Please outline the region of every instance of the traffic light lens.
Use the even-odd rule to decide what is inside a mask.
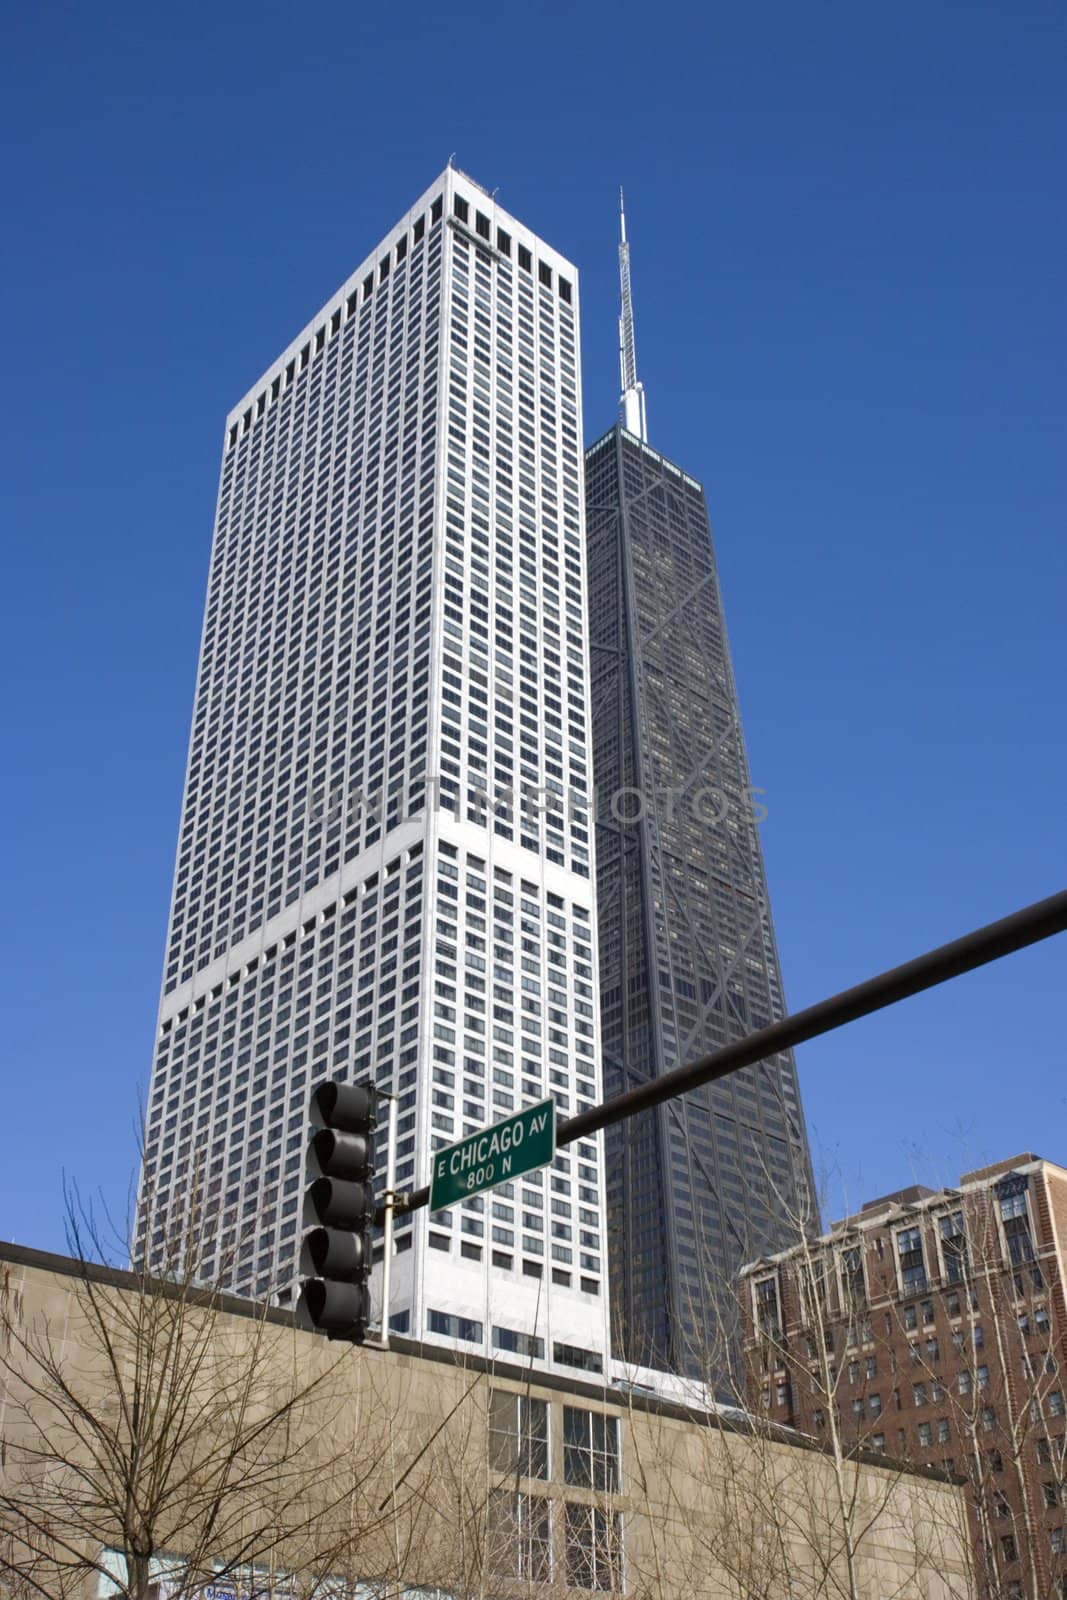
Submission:
[[[322,1129],[313,1136],[312,1144],[322,1175],[343,1179],[361,1181],[368,1177],[373,1161],[373,1141],[367,1134],[342,1132],[332,1129]]]
[[[312,1279],[304,1286],[304,1299],[313,1324],[329,1334],[362,1342],[365,1325],[370,1315],[370,1293],[365,1285]]]
[[[346,1132],[359,1133],[373,1128],[375,1124],[377,1096],[372,1088],[332,1082],[320,1085],[312,1093],[310,1110],[312,1119],[321,1126]]]
[[[347,1281],[361,1280],[368,1259],[362,1235],[325,1227],[312,1230],[305,1239],[306,1248],[316,1275],[323,1278]]]
[[[327,1227],[353,1230],[362,1229],[370,1225],[374,1215],[373,1195],[368,1185],[331,1178],[319,1178],[311,1184],[308,1193],[316,1220]]]

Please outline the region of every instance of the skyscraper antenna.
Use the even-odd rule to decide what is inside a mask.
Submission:
[[[637,378],[635,337],[630,274],[630,255],[626,232],[624,195],[621,186],[619,193],[620,218],[619,262],[621,305],[619,329],[620,371],[621,382],[620,421],[626,430],[647,443],[647,424],[644,389]]]

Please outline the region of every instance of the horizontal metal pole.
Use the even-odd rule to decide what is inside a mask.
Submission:
[[[1063,931],[1067,930],[1067,889],[943,945],[681,1067],[653,1079],[557,1125],[556,1146],[562,1146],[842,1026]],[[428,1185],[397,1201],[406,1212],[428,1204]]]

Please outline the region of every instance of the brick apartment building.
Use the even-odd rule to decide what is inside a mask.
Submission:
[[[963,1175],[957,1188],[933,1190],[918,1185],[871,1201],[822,1236],[743,1267],[741,1279],[748,1403],[779,1422],[813,1435],[862,1445],[903,1461],[942,1467],[967,1477],[977,1592],[993,1600],[1067,1600],[1067,1464],[1064,1453],[1067,1376],[1067,1170],[1028,1153]]]

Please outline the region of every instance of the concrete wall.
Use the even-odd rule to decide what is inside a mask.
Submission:
[[[970,1600],[961,1490],[941,1476],[857,1460],[835,1464],[824,1452],[779,1430],[754,1435],[741,1421],[501,1363],[495,1365],[398,1340],[390,1352],[335,1345],[297,1330],[277,1311],[260,1320],[238,1301],[203,1310],[144,1291],[133,1278],[107,1273],[88,1281],[60,1259],[6,1246],[0,1250],[0,1305],[8,1324],[0,1430],[6,1445],[2,1494],[37,1504],[24,1454],[31,1418],[43,1419],[58,1456],[81,1461],[94,1453],[49,1411],[48,1394],[21,1392],[11,1370],[27,1359],[19,1350],[44,1334],[73,1391],[119,1440],[117,1397],[137,1387],[128,1360],[178,1324],[186,1346],[200,1351],[197,1373],[182,1375],[171,1356],[143,1392],[159,1392],[170,1378],[193,1395],[196,1423],[161,1476],[187,1469],[191,1485],[209,1478],[232,1423],[235,1393],[243,1388],[248,1415],[263,1419],[289,1393],[299,1393],[286,1452],[270,1428],[241,1461],[236,1486],[206,1536],[201,1515],[178,1491],[156,1527],[172,1554],[253,1558],[263,1571],[299,1568],[295,1585],[278,1579],[276,1592],[314,1593],[313,1580],[329,1572],[397,1596],[406,1586],[439,1587],[456,1596],[576,1593],[576,1578],[602,1591],[667,1600],[697,1597],[771,1595]],[[547,1418],[548,1458],[545,1476],[505,1474],[495,1468],[489,1412],[513,1406],[501,1393]],[[534,1576],[498,1571],[515,1559],[516,1539],[500,1540],[496,1514],[516,1489],[539,1533]],[[615,1485],[575,1482],[590,1457],[567,1449],[567,1439],[606,1428],[619,1438],[619,1474]],[[101,1545],[122,1543],[119,1524],[100,1495],[84,1550],[95,1559]],[[50,1596],[107,1593],[97,1573],[75,1573],[69,1586],[51,1579]],[[104,1324],[113,1332],[119,1379],[109,1374],[98,1334]],[[851,1588],[844,1557],[847,1532],[861,1528]],[[53,1484],[81,1484],[52,1463]],[[55,1516],[73,1524],[70,1504]]]

